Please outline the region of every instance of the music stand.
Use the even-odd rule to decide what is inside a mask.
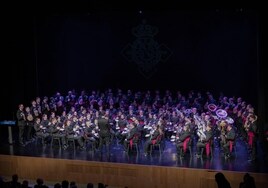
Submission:
[[[10,120],[2,120],[4,121],[0,121],[0,125],[8,126],[8,140],[9,144],[13,145],[11,144],[13,144],[12,131],[12,127],[16,125],[16,121]]]

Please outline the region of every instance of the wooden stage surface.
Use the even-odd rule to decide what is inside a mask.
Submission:
[[[134,188],[146,187],[163,188],[173,187],[213,188],[217,187],[214,177],[218,171],[203,169],[199,169],[176,167],[155,166],[151,165],[127,164],[104,162],[99,162],[79,160],[61,159],[48,158],[5,155],[0,155],[0,175],[5,176],[11,176],[16,172],[21,178],[30,179],[36,179],[40,177],[47,181],[58,181],[60,182],[65,179],[85,184],[90,182],[95,184],[101,182],[112,186]],[[239,187],[239,184],[243,179],[245,172],[222,171],[233,187]],[[263,188],[268,187],[268,174],[262,173],[255,173],[249,172],[255,179],[257,188]]]

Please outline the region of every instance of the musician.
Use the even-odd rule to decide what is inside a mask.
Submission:
[[[42,117],[41,114],[39,114],[38,110],[34,110],[32,116],[33,114],[33,119],[35,120],[37,118],[41,118]]]
[[[116,119],[116,126],[117,132],[115,134],[116,137],[119,141],[119,143],[123,143],[124,139],[125,139],[125,135],[123,134],[122,133],[127,126],[128,123],[126,119],[124,114],[122,114],[117,118]]]
[[[64,102],[60,100],[56,103],[57,107],[56,115],[61,115],[64,110],[65,112],[65,107],[63,103]]]
[[[17,120],[17,124],[19,128],[19,143],[21,146],[25,146],[24,141],[23,134],[24,136],[24,131],[26,123],[26,117],[24,111],[24,105],[22,104],[21,103],[18,107],[18,109],[16,115]]]
[[[33,100],[31,101],[31,105],[30,110],[32,114],[34,110],[37,110],[40,114],[39,110],[40,110],[37,106],[37,104],[35,100]]]
[[[71,107],[75,104],[75,100],[76,96],[74,95],[73,95],[72,91],[68,91],[68,94],[65,98],[66,110],[69,111],[70,111]]]
[[[144,111],[143,110],[139,110],[137,117],[136,117],[139,122],[139,124],[143,126],[145,121],[146,121],[146,116],[145,118]]]
[[[50,113],[50,108],[48,102],[48,97],[45,96],[43,99],[41,106],[41,110],[42,114],[46,114],[49,115]]]
[[[223,150],[223,145],[226,144],[226,134],[227,128],[229,124],[224,120],[222,120],[218,122],[218,132],[220,140],[220,146]]]
[[[177,137],[176,142],[176,144],[177,154],[181,156],[184,156],[184,154],[189,143],[191,135],[190,127],[190,123],[185,123],[184,127],[183,125],[183,129],[180,134],[179,132],[176,137]],[[180,153],[180,149],[183,148],[183,153]]]
[[[77,140],[77,141],[79,145],[81,150],[85,150],[85,148],[83,140],[83,134],[84,134],[79,128],[78,121],[76,117],[74,117],[73,119],[73,123],[71,120],[67,120],[65,125],[65,129],[67,140],[70,139],[72,139]],[[66,145],[65,149],[69,146],[67,145]]]
[[[225,139],[221,140],[223,141],[223,145],[224,153],[225,158],[229,158],[231,153],[229,152],[232,152],[232,147],[234,146],[233,144],[235,140],[235,136],[236,134],[232,126],[233,125],[228,124],[227,127],[227,131],[225,135]]]
[[[136,140],[134,141],[133,139],[135,135],[139,133],[137,128],[137,124],[133,122],[132,121],[129,125],[129,129],[130,129],[128,133],[126,138],[125,139],[123,145],[124,143],[124,151],[127,151],[127,147],[131,140],[134,142],[138,140]]]
[[[38,116],[35,120],[34,124],[34,128],[36,136],[43,138],[44,142],[43,144],[45,144],[47,142],[49,137],[49,133],[45,131],[47,130],[43,129],[43,127],[41,123],[41,120]]]
[[[26,135],[26,139],[27,141],[31,141],[32,139],[33,128],[34,122],[34,118],[30,109],[30,107],[25,107],[26,124],[27,125],[26,128],[27,126],[26,132],[27,130]],[[34,111],[37,111],[37,109],[34,109]]]
[[[108,150],[109,153],[110,138],[111,136],[110,129],[109,118],[103,114],[98,120],[97,118],[97,124],[100,130],[99,132],[100,142],[99,147],[100,151],[102,151],[102,147],[105,142],[106,147]]]
[[[170,121],[173,126],[177,124],[179,122],[179,118],[177,113],[174,109],[174,111],[172,111],[172,116],[170,117]]]
[[[206,128],[205,132],[202,132],[199,137],[196,147],[197,147],[197,157],[200,157],[200,154],[201,148],[206,148],[207,157],[209,155],[210,151],[213,148],[210,148],[211,144],[210,143],[212,140],[213,135],[212,126],[213,125],[209,124],[205,126],[207,127]]]
[[[254,161],[256,159],[256,155],[257,137],[258,130],[257,123],[257,116],[253,114],[249,114],[247,120],[245,124],[245,128],[247,132],[248,147],[250,155],[249,158],[250,161]]]
[[[42,113],[41,104],[41,98],[40,97],[36,97],[36,101],[35,99],[36,103],[36,107],[38,111],[39,115],[40,114]],[[32,112],[33,112],[33,111],[32,110]]]
[[[55,118],[56,117],[56,113],[52,111],[50,115],[49,120],[51,123],[51,120]]]
[[[147,155],[149,151],[150,146],[154,144],[156,144],[160,142],[161,142],[162,138],[164,134],[162,129],[160,125],[155,126],[153,127],[154,129],[154,131],[150,138],[145,142],[144,147],[144,154]]]
[[[94,126],[96,126],[90,121],[92,120],[87,120],[85,123],[85,127],[86,125],[84,132],[84,138],[86,141],[90,141],[93,145],[94,149],[96,149],[99,144],[99,140],[98,133],[96,133],[96,130]]]
[[[246,131],[244,127],[243,117],[242,116],[242,112],[241,110],[237,110],[236,115],[234,118],[234,124],[236,125],[238,133],[239,133],[240,138],[244,140],[244,142],[247,138],[247,134]],[[235,111],[237,109],[236,106],[233,110]]]
[[[51,131],[52,137],[56,138],[60,138],[62,146],[63,146],[63,150],[64,149],[68,148],[66,146],[66,133],[64,127],[61,123],[58,122],[56,118],[53,118],[51,121]]]

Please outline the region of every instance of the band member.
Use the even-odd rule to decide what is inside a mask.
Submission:
[[[50,108],[48,102],[48,97],[45,96],[43,99],[41,106],[41,110],[42,114],[46,114],[49,115],[50,113]]]
[[[254,161],[256,158],[256,154],[257,136],[258,129],[257,124],[257,116],[253,114],[249,114],[244,126],[247,133],[248,147],[250,155],[249,158],[250,161]]]
[[[156,127],[155,125],[155,129],[153,133],[149,139],[145,142],[144,147],[144,154],[147,155],[149,151],[150,146],[155,144],[160,143],[163,138],[163,136],[164,134],[162,129],[161,126],[157,125]]]
[[[191,138],[191,133],[189,125],[189,123],[186,123],[183,127],[183,129],[179,135],[177,135],[176,146],[178,156],[179,155],[183,157],[186,151],[186,149],[188,146],[189,142]],[[180,149],[183,148],[183,153],[180,153]]]
[[[40,113],[38,110],[40,110],[38,108],[35,100],[33,100],[31,101],[31,105],[30,110],[32,114],[34,110],[36,110]]]
[[[45,141],[41,144],[43,144],[47,143],[49,137],[49,133],[47,132],[45,127],[43,127],[41,123],[41,119],[39,117],[35,119],[34,128],[34,129],[36,133],[35,133],[37,137],[39,137],[44,138],[41,140]]]
[[[133,122],[132,121],[129,125],[129,129],[130,129],[125,140],[124,141],[124,150],[127,151],[127,148],[129,144],[131,145],[132,143],[137,141],[138,140],[133,140],[135,135],[139,134],[138,133],[137,124]]]
[[[99,132],[100,142],[99,147],[100,151],[102,151],[102,147],[105,142],[106,146],[106,147],[109,153],[110,138],[111,136],[110,130],[110,126],[108,116],[102,115],[97,121],[98,126],[100,130]]]
[[[24,138],[23,138],[25,126],[26,124],[26,117],[24,111],[24,105],[22,104],[21,103],[18,107],[17,113],[16,113],[18,128],[19,126],[19,144],[22,146],[26,145],[24,143]]]
[[[196,146],[197,148],[197,157],[200,157],[200,154],[201,148],[206,148],[206,154],[208,157],[211,152],[211,149],[212,151],[211,145],[213,134],[212,128],[211,124],[207,124],[209,125],[206,125],[206,129],[205,132],[201,132]]]
[[[63,126],[62,124],[58,122],[56,118],[53,118],[51,121],[51,127],[52,127],[51,129],[52,139],[55,138],[59,138],[61,141],[61,143],[63,147],[63,149],[64,149],[68,148],[66,146],[66,133],[64,128],[64,124]]]
[[[26,139],[27,141],[31,141],[32,139],[33,128],[34,122],[34,118],[32,113],[30,109],[30,107],[25,107],[26,124],[27,126],[26,135]],[[37,110],[36,108],[35,110]]]
[[[118,116],[115,120],[116,122],[116,131],[115,135],[119,142],[119,143],[123,143],[123,142],[126,137],[125,133],[124,135],[123,133],[125,129],[126,128],[128,123],[126,119],[124,114],[121,114],[119,118]]]
[[[41,125],[44,127],[48,128],[49,122],[47,115],[48,114],[43,114],[42,116]]]
[[[223,141],[224,142],[223,145],[224,152],[225,158],[229,158],[232,151],[232,147],[234,146],[235,136],[236,134],[233,128],[232,129],[232,125],[228,124],[227,127],[227,131],[225,135],[224,134],[225,138]]]
[[[229,124],[224,120],[222,120],[218,122],[218,132],[220,140],[220,146],[223,150],[223,145],[226,144],[226,136],[227,128]]]
[[[67,120],[65,126],[64,130],[65,129],[67,141],[66,142],[71,139],[77,140],[77,141],[79,145],[81,150],[85,150],[86,149],[84,145],[83,139],[84,133],[81,131],[76,118],[75,116],[73,119],[73,123],[71,120]],[[63,146],[65,150],[66,148],[67,150],[68,145],[67,144]]]
[[[92,122],[88,120],[88,121],[85,122],[85,124],[84,137],[85,141],[91,142],[94,150],[96,149],[99,144],[99,137],[98,133],[95,128],[95,126]]]

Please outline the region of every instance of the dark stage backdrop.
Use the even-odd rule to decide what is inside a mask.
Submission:
[[[85,88],[85,89],[114,87],[141,89],[164,89],[187,90],[191,89],[221,91],[228,95],[244,96],[249,100],[255,102],[257,87],[257,23],[255,14],[239,12],[195,12],[187,11],[177,12],[173,11],[165,12],[130,12],[117,12],[103,13],[98,12],[86,15],[38,17],[36,23],[37,56],[39,87],[40,95],[53,94],[49,92],[64,91],[74,88]],[[154,27],[145,26],[141,29],[136,31],[138,33],[135,37],[132,32],[132,28],[144,23],[144,18],[147,24]],[[155,50],[159,47],[164,49]],[[136,63],[133,59],[137,58]]]
[[[250,103],[256,106],[258,101],[258,87],[259,82],[258,67],[258,17],[255,11],[220,11],[216,10],[202,11],[173,11],[94,11],[81,14],[38,14],[29,16],[12,18],[9,24],[9,35],[12,35],[11,49],[9,61],[13,69],[11,82],[6,86],[10,91],[5,102],[9,103],[8,112],[4,115],[9,115],[16,109],[16,105],[21,102],[27,103],[36,96],[50,96],[59,90],[64,96],[68,90],[75,88],[79,92],[82,88],[87,90],[111,88],[134,89],[144,90],[151,89],[170,90],[175,91],[179,90],[185,93],[190,90],[211,91],[217,95],[221,92],[228,96],[240,96]]]

